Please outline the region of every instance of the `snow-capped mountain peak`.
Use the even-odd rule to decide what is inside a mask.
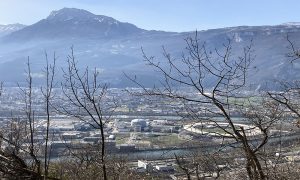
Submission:
[[[20,24],[16,23],[18,24],[10,24],[4,25],[0,25],[0,36],[3,36],[22,29],[27,26]]]
[[[61,22],[70,21],[74,21],[76,25],[77,24],[80,22],[84,22],[84,23],[88,22],[101,23],[114,24],[118,24],[119,22],[113,18],[101,15],[96,15],[88,11],[82,9],[70,8],[64,8],[56,11],[52,11],[46,20],[51,21],[63,21]]]
[[[10,39],[21,39],[25,40],[40,39],[72,38],[96,38],[111,37],[111,38],[130,35],[138,33],[143,32],[143,30],[135,26],[135,25],[118,21],[114,18],[102,15],[96,15],[88,11],[80,9],[72,8],[64,8],[59,10],[53,11],[51,13],[47,18],[42,20],[15,33],[5,38]]]
[[[88,11],[80,9],[72,8],[65,8],[58,10],[54,11],[53,10],[47,18],[49,20],[54,20],[52,19],[59,20],[67,20],[77,18],[91,18],[95,16],[96,16]]]

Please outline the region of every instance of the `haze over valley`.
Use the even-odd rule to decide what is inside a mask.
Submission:
[[[141,47],[142,47],[147,55],[154,56],[163,63],[162,51],[162,45],[175,58],[180,58],[186,46],[185,38],[195,36],[195,29],[188,32],[168,32],[156,30],[148,30],[142,29],[128,22],[121,22],[113,18],[102,15],[95,15],[85,10],[72,8],[64,8],[52,12],[49,16],[31,25],[26,26],[21,24],[3,25],[0,26],[0,73],[1,80],[12,86],[17,82],[22,82],[24,79],[24,65],[29,57],[31,62],[34,76],[37,77],[36,82],[42,77],[41,70],[45,61],[44,55],[46,51],[50,57],[55,52],[59,58],[57,62],[62,67],[66,67],[66,56],[71,53],[70,47],[74,47],[74,51],[76,59],[81,67],[89,66],[91,68],[97,68],[101,74],[101,78],[103,82],[109,82],[112,87],[121,87],[134,86],[128,79],[124,77],[124,72],[129,75],[136,75],[143,80],[146,86],[150,86],[160,78],[155,75],[153,76],[152,69],[147,67],[144,62]],[[214,51],[214,48],[219,48],[231,38],[233,46],[233,55],[240,55],[241,50],[244,46],[249,45],[251,40],[253,41],[253,55],[255,59],[252,65],[254,67],[249,79],[249,83],[254,85],[254,87],[264,87],[267,81],[294,79],[299,78],[298,67],[295,63],[293,68],[285,54],[289,52],[287,46],[288,46],[287,35],[295,42],[299,41],[300,23],[285,23],[274,26],[243,26],[204,30],[198,30],[198,39],[203,43],[205,42],[210,51]]]

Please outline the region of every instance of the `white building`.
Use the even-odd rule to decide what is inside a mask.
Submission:
[[[136,131],[143,131],[146,126],[147,128],[147,121],[144,119],[133,119],[131,122],[131,127]]]
[[[151,171],[153,168],[152,164],[148,162],[145,160],[138,160],[138,167],[141,168],[145,169],[147,172]]]

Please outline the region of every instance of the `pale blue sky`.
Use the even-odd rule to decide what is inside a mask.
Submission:
[[[34,23],[41,19],[47,17],[52,10],[56,10],[65,7],[73,7],[88,10],[96,14],[114,17],[118,20],[132,23],[144,29],[149,29],[173,31],[192,31],[196,29],[200,30],[205,29],[243,25],[273,25],[288,22],[300,22],[300,0],[0,0],[0,24],[20,23],[29,25]]]

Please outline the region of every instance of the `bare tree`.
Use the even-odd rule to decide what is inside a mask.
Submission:
[[[42,179],[41,166],[40,161],[37,156],[37,149],[36,145],[34,141],[35,131],[35,125],[34,112],[32,108],[32,80],[30,64],[29,58],[28,57],[27,66],[27,70],[26,72],[27,76],[26,80],[28,87],[22,88],[19,86],[24,98],[25,105],[24,109],[25,113],[25,120],[18,117],[14,119],[12,114],[12,119],[9,123],[9,127],[7,132],[1,135],[1,139],[7,143],[6,151],[1,152],[2,157],[1,161],[2,171],[4,176],[7,175],[12,177],[21,178],[25,178]],[[28,147],[24,146],[25,141],[30,143]],[[32,161],[26,162],[26,159],[31,158]]]
[[[48,176],[49,161],[50,157],[48,152],[48,148],[50,120],[50,101],[52,97],[52,93],[55,70],[55,64],[56,58],[54,54],[53,64],[49,64],[47,54],[45,55],[47,64],[45,70],[46,83],[46,87],[40,89],[45,98],[45,103],[47,118],[45,135],[45,139],[46,145],[44,153],[41,154],[44,158],[44,167],[42,172],[41,161],[38,154],[41,149],[41,143],[36,141],[37,132],[36,127],[37,122],[35,118],[35,112],[33,106],[34,97],[33,90],[33,81],[30,62],[29,57],[26,64],[27,66],[26,74],[27,76],[26,81],[27,87],[22,87],[18,85],[24,98],[24,103],[25,105],[24,110],[25,114],[25,118],[13,118],[15,119],[20,119],[17,121],[12,120],[10,125],[12,125],[7,138],[3,135],[1,137],[11,148],[2,154],[4,158],[3,157],[4,168],[7,170],[6,173],[12,172],[11,176],[19,178],[40,179],[56,179]],[[6,164],[11,161],[11,165]],[[25,145],[29,142],[28,146]]]
[[[281,85],[281,89],[279,92],[275,92],[269,91],[268,94],[270,98],[281,104],[287,108],[291,113],[299,119],[300,117],[300,106],[298,102],[298,100],[300,97],[300,81],[298,80],[294,80],[292,81],[280,81],[279,84]],[[289,44],[288,49],[291,51],[286,55],[289,59],[290,63],[296,63],[300,58],[300,50],[295,47],[295,43],[290,40],[289,36],[287,36],[287,40]],[[295,124],[299,127],[300,127],[300,120]]]
[[[35,131],[35,120],[34,111],[32,107],[33,103],[33,80],[31,70],[30,61],[28,56],[27,67],[27,76],[26,80],[28,87],[24,88],[19,87],[24,95],[25,107],[25,111],[27,120],[29,127],[29,131],[28,133],[30,137],[30,144],[29,149],[30,155],[33,159],[35,163],[34,166],[35,166],[34,170],[36,170],[38,174],[41,174],[41,163],[36,154],[37,154],[37,148],[39,147],[35,147],[36,145],[34,141]]]
[[[51,108],[50,110],[51,104],[51,100],[53,95],[54,79],[55,75],[56,61],[57,58],[54,52],[53,58],[53,62],[51,65],[49,62],[47,53],[45,53],[46,65],[44,72],[45,73],[46,81],[46,86],[45,88],[41,88],[41,91],[44,97],[46,112],[47,119],[46,124],[45,144],[44,159],[44,169],[45,177],[48,177],[48,172],[50,160],[50,154],[49,150],[51,150],[51,148],[48,148],[49,138],[50,119],[51,113]]]
[[[0,176],[4,178],[26,178],[30,179],[31,178],[38,179],[42,176],[36,172],[36,170],[34,166],[35,162],[31,165],[26,162],[24,158],[23,154],[30,155],[30,149],[24,148],[22,147],[23,143],[23,137],[27,135],[24,130],[26,125],[22,119],[18,118],[12,118],[10,122],[7,125],[10,127],[2,127],[3,132],[1,132],[0,138],[4,145],[0,150]]]
[[[105,134],[104,129],[105,121],[104,110],[106,106],[104,102],[107,92],[108,88],[107,84],[100,85],[98,75],[96,68],[91,74],[88,68],[87,68],[81,73],[77,66],[77,63],[74,55],[73,48],[71,48],[71,53],[68,57],[67,64],[68,62],[68,68],[64,72],[64,83],[62,83],[63,92],[68,101],[69,101],[72,108],[70,109],[62,107],[62,111],[67,114],[77,118],[89,124],[94,128],[100,130],[101,139],[100,146],[100,159],[103,178],[104,180],[108,180],[107,173],[106,151],[105,146]],[[88,121],[85,117],[89,117]]]
[[[227,159],[225,158],[228,158],[228,154],[224,153],[215,153],[211,154],[202,152],[192,152],[194,153],[183,155],[184,156],[179,156],[175,154],[175,157],[176,163],[180,170],[182,170],[188,179],[195,179],[199,180],[204,179],[207,177],[213,177],[217,180],[219,178],[221,173],[226,167],[228,163]]]
[[[273,100],[279,103],[286,109],[286,113],[285,114],[286,116],[294,119],[295,120],[295,126],[299,128],[300,128],[300,105],[298,101],[299,101],[300,97],[300,81],[298,79],[294,80],[278,81],[280,85],[280,90],[278,91],[271,91],[267,92],[268,96]],[[291,40],[288,34],[286,38],[289,45],[287,47],[289,51],[286,56],[292,65],[299,62],[300,57],[300,51],[298,47],[296,47],[296,43]]]
[[[206,43],[200,43],[196,32],[194,39],[190,37],[185,40],[187,46],[180,60],[173,57],[163,48],[163,54],[166,61],[158,61],[152,56],[148,57],[142,48],[145,62],[151,66],[162,75],[163,79],[159,85],[150,89],[145,87],[135,78],[127,77],[144,90],[142,93],[134,93],[134,95],[145,96],[158,96],[173,99],[177,101],[181,101],[185,104],[191,104],[198,107],[197,111],[193,110],[187,113],[188,118],[204,119],[212,124],[217,128],[224,132],[219,135],[225,138],[230,138],[236,141],[242,147],[246,161],[246,170],[250,179],[267,179],[258,157],[259,152],[268,140],[268,130],[273,121],[266,121],[263,119],[255,121],[249,120],[250,126],[242,126],[234,122],[232,114],[243,109],[249,108],[244,103],[249,97],[241,92],[246,85],[246,79],[254,57],[252,54],[252,42],[241,50],[241,56],[233,55],[233,47],[230,40],[225,43],[221,49],[208,49]],[[251,138],[254,131],[258,134],[264,134],[263,138],[256,143],[252,144]],[[180,91],[178,87],[182,87],[194,90],[194,95],[188,96]],[[204,118],[205,114],[223,117],[223,121],[218,121],[213,118]],[[221,124],[227,123],[226,128]]]

